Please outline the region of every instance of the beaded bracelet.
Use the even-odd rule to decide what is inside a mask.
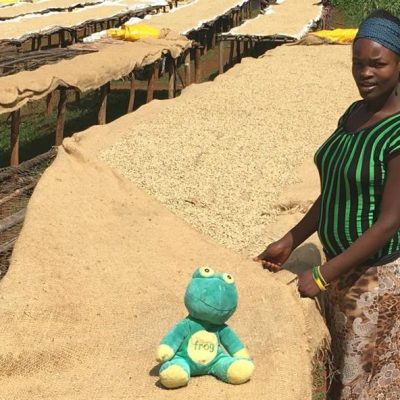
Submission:
[[[322,291],[326,291],[328,289],[326,289],[329,284],[327,284],[325,280],[322,276],[320,272],[320,266],[314,266],[312,269],[312,276],[319,289]]]

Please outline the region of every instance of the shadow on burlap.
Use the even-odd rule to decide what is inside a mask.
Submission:
[[[299,298],[294,284],[287,284],[294,276],[289,271],[276,275],[261,271],[258,265],[218,245],[175,216],[159,203],[92,157],[84,144],[73,138],[65,140],[55,161],[42,177],[29,204],[25,224],[15,249],[11,266],[1,285],[0,398],[10,400],[57,399],[105,399],[198,399],[211,398],[234,399],[304,400],[312,398],[311,368],[315,355],[326,344],[327,332],[313,300]],[[217,270],[234,273],[239,293],[239,306],[237,312],[228,322],[247,346],[256,363],[256,369],[251,382],[240,386],[227,385],[210,376],[193,378],[187,387],[170,392],[159,387],[154,352],[159,341],[173,324],[186,315],[182,297],[195,266],[210,264]]]

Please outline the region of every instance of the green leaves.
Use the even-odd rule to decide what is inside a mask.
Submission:
[[[342,14],[344,21],[347,26],[355,27],[359,25],[363,18],[369,14],[372,11],[376,9],[385,9],[390,12],[399,17],[400,17],[400,2],[391,0],[333,0],[332,2],[334,6],[338,8]]]

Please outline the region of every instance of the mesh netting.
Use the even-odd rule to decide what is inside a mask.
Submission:
[[[54,148],[49,151],[28,161],[22,163],[17,167],[9,167],[0,169],[0,279],[4,276],[8,269],[10,257],[15,243],[24,221],[26,206],[33,191],[40,177],[44,171],[50,164],[54,158],[57,150]]]

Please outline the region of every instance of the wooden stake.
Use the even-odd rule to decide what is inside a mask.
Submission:
[[[98,124],[101,125],[105,124],[106,122],[107,100],[110,90],[110,82],[109,82],[100,87],[100,102],[98,114]]]
[[[60,88],[59,93],[58,114],[56,124],[55,141],[55,145],[58,146],[62,143],[64,135],[64,127],[65,121],[66,105],[67,101],[66,88]]]
[[[191,83],[191,53],[189,49],[185,57],[184,67],[185,73],[185,85],[186,87],[190,85]]]
[[[196,47],[195,50],[195,81],[196,83],[200,83],[201,79],[201,51],[200,47]]]
[[[158,62],[154,62],[150,68],[150,74],[148,82],[147,95],[146,103],[149,103],[152,99],[153,101],[154,93],[154,89],[156,81],[158,77],[158,73],[159,67]]]
[[[130,82],[129,97],[128,102],[127,113],[128,113],[132,112],[134,108],[135,92],[135,77],[134,73],[132,73],[130,78]]]
[[[168,98],[170,99],[175,97],[176,77],[176,69],[175,60],[171,57],[169,57],[168,62],[168,72],[169,76],[168,87]]]
[[[11,154],[10,165],[13,166],[17,166],[19,163],[19,141],[20,119],[20,109],[17,110],[11,113],[11,131],[10,142]]]
[[[222,40],[220,40],[219,45],[219,74],[223,74],[224,70],[224,41]]]

